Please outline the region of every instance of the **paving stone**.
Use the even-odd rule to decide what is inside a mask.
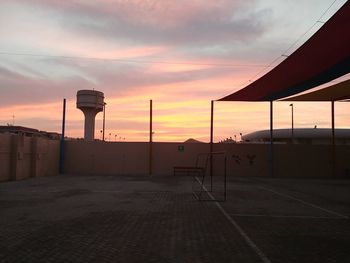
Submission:
[[[186,177],[172,178],[168,177],[88,176],[60,176],[58,177],[36,178],[23,181],[0,184],[0,263],[25,262],[190,262],[262,262],[261,258],[247,242],[222,212],[214,202],[198,202],[191,193],[191,179]],[[268,192],[258,191],[262,185],[272,187],[286,194],[293,194],[314,202],[317,195],[322,207],[337,201],[327,196],[321,198],[315,191],[308,197],[304,183],[301,192],[298,183],[294,181],[285,188],[285,182],[273,181],[258,181],[237,178],[228,180],[229,196],[227,203],[219,203],[223,208],[266,256],[272,262],[350,262],[348,248],[350,244],[350,231],[349,218],[322,218],[326,212],[311,208],[297,202],[274,196]],[[286,206],[283,212],[288,213],[288,205],[293,210],[285,217],[276,218],[282,204]],[[305,212],[308,217],[312,212],[315,218],[294,218],[293,215]],[[344,209],[349,199],[343,198],[342,203],[336,208]],[[340,193],[345,185],[339,185]],[[347,215],[348,210],[340,211]],[[245,217],[238,214],[245,212]],[[266,202],[258,202],[261,198]]]

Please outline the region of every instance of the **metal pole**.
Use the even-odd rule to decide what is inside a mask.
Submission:
[[[212,156],[213,150],[213,132],[214,114],[214,102],[212,99],[211,104],[211,114],[210,131],[210,184],[211,182],[210,188],[211,193],[213,189],[213,154]]]
[[[335,141],[335,120],[334,105],[334,101],[331,101],[331,114],[332,132],[332,166],[332,176],[335,177],[336,175],[336,158]]]
[[[224,158],[224,201],[226,201],[227,193],[227,157],[225,153]]]
[[[103,129],[102,140],[105,141],[105,112],[106,104],[104,101],[103,108]]]
[[[291,118],[292,124],[291,122],[292,126],[292,142],[294,142],[294,109],[293,111],[294,107],[293,109],[293,104],[290,104],[291,108]]]
[[[211,101],[211,114],[210,129],[210,152],[213,152],[213,127],[214,111],[214,101]]]
[[[270,154],[269,158],[270,164],[270,176],[273,177],[274,175],[274,168],[273,170],[274,165],[274,161],[273,146],[273,101],[270,101]]]
[[[154,101],[150,100],[150,119],[149,142],[149,175],[152,175],[153,171],[153,136],[153,102]]]
[[[62,131],[60,143],[60,151],[59,168],[59,173],[62,174],[64,173],[64,147],[65,129],[65,124],[66,106],[66,100],[64,97],[63,101],[62,126]]]

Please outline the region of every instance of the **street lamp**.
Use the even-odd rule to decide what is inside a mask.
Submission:
[[[294,140],[294,116],[293,107],[293,103],[289,105],[291,108],[291,118],[292,132],[292,143]]]

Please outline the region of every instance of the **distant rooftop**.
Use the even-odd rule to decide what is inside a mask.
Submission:
[[[20,134],[24,134],[22,135],[33,137],[33,136],[44,137],[52,139],[59,139],[61,135],[61,134],[54,132],[41,131],[37,129],[27,127],[19,126],[8,125],[6,126],[0,126],[0,133]]]

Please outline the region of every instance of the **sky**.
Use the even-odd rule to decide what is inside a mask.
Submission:
[[[347,0],[217,0],[213,1],[203,0],[72,0],[68,1],[54,0],[0,0],[0,125],[17,125],[55,132],[61,132],[63,98],[67,98],[66,136],[83,137],[84,115],[76,106],[76,92],[82,89],[94,89],[104,92],[106,105],[106,140],[111,141],[147,141],[149,129],[149,101],[153,99],[153,117],[154,141],[182,141],[192,138],[207,142],[209,138],[210,120],[210,102],[240,89],[270,70],[295,50],[314,33],[344,4]],[[269,128],[269,103],[215,102],[214,141],[236,136],[239,141],[241,134]],[[331,127],[330,103],[300,103],[294,103],[294,128]],[[274,128],[291,128],[291,108],[287,102],[276,102],[274,108]],[[350,128],[349,107],[344,101],[335,104],[336,127]],[[102,112],[96,116],[95,138],[101,139]],[[271,66],[267,67],[273,60],[277,60]]]

